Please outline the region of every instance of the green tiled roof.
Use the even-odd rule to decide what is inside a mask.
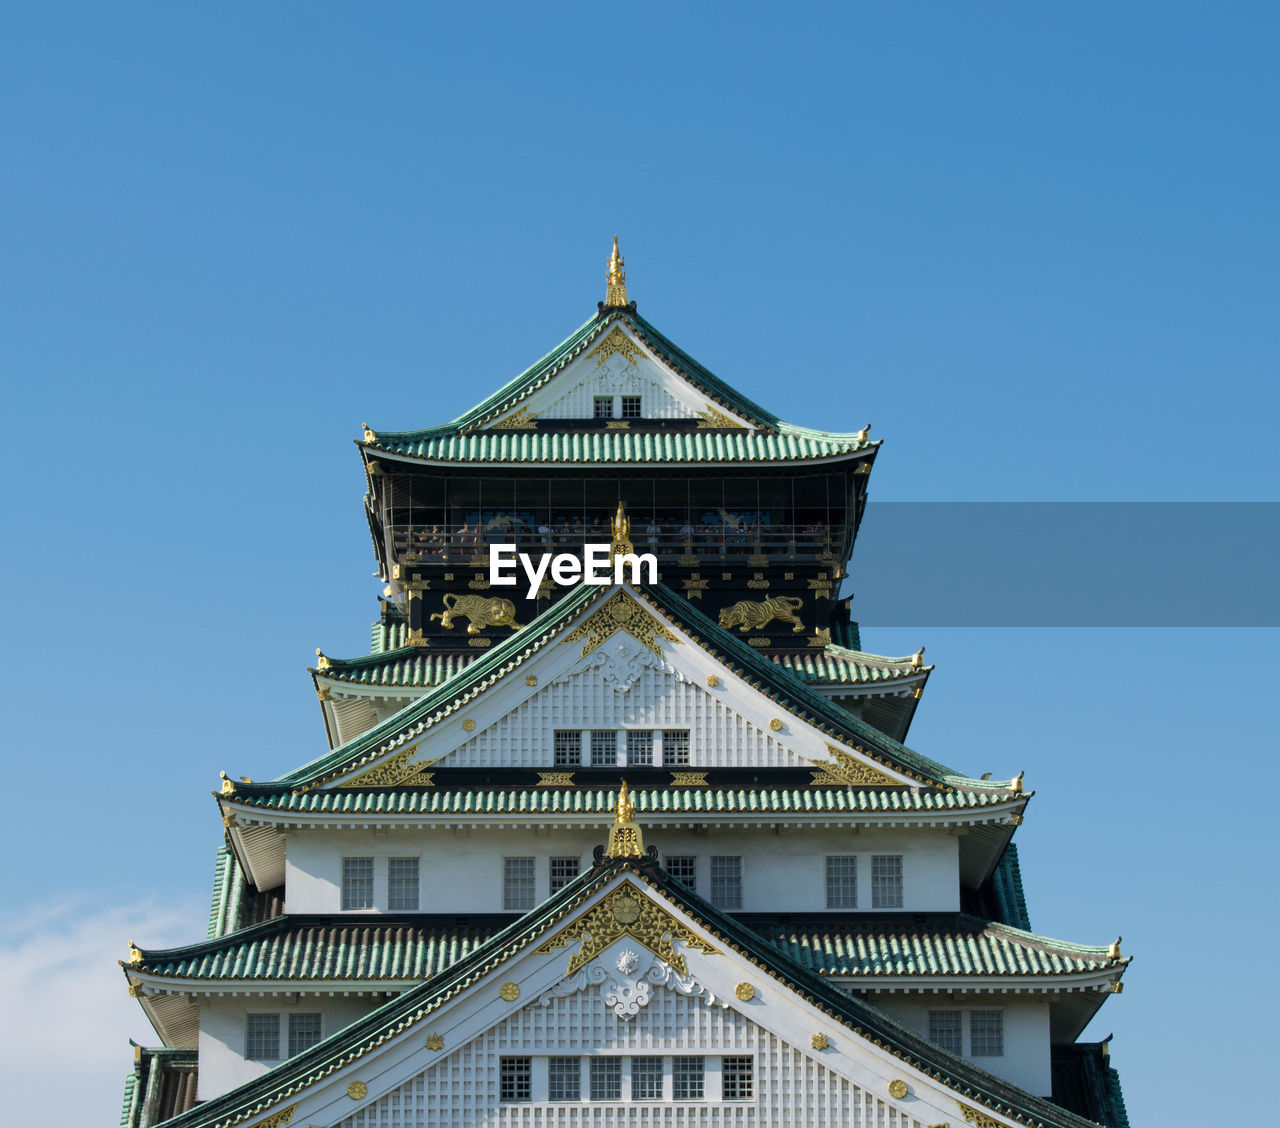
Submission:
[[[207,980],[289,980],[413,981],[435,976],[488,940],[501,926],[414,923],[405,919],[280,918],[214,941],[171,950],[143,951],[143,963],[130,972],[173,978]],[[814,921],[805,926],[751,925],[760,935],[800,965],[820,975],[843,977],[950,977],[1057,976],[1094,973],[1124,966],[1129,960],[1108,958],[1107,948],[1070,944],[957,913],[938,918],[917,920],[869,919],[838,923]]]
[[[1016,844],[1009,842],[990,879],[1000,920],[1015,927],[1030,930],[1031,926],[1023,888]]]
[[[221,936],[231,930],[230,920],[242,894],[242,873],[231,849],[226,845],[218,847],[215,863],[215,873],[207,937],[211,939]]]
[[[927,672],[933,668],[914,665],[912,656],[890,657],[875,655],[834,646],[778,656],[772,658],[808,684],[855,684],[880,683],[909,678]]]
[[[520,789],[471,788],[454,790],[431,787],[401,790],[346,788],[308,790],[303,792],[281,789],[253,794],[241,791],[223,802],[271,810],[320,814],[374,814],[581,815],[604,818],[615,810],[618,792],[610,788],[572,787]],[[1007,791],[940,790],[928,788],[759,788],[723,789],[712,787],[646,789],[639,787],[629,793],[640,817],[651,821],[663,815],[756,813],[773,815],[792,813],[810,814],[947,812],[991,807],[1019,797]]]
[[[419,431],[376,434],[365,448],[437,462],[604,463],[677,463],[768,462],[825,459],[874,450],[880,444],[855,434],[831,433],[784,423],[719,379],[636,314],[616,311],[603,318],[592,318],[525,373],[449,424]],[[718,403],[751,420],[760,430],[695,430],[688,432],[609,431],[578,433],[474,429],[508,411],[544,385],[616,322],[626,325],[648,349]]]
[[[1092,1123],[946,1052],[795,961],[754,932],[671,879],[650,862],[615,858],[595,867],[522,918],[495,934],[440,974],[408,990],[305,1051],[262,1074],[171,1119],[168,1128],[202,1128],[264,1113],[374,1046],[398,1034],[477,981],[483,975],[542,936],[575,905],[625,872],[635,873],[722,940],[848,1029],[849,1035],[886,1048],[906,1064],[934,1078],[960,1098],[994,1110],[1034,1128],[1096,1128]]]

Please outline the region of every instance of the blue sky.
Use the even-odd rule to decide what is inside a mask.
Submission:
[[[130,937],[148,945],[200,938],[219,825],[209,793],[221,769],[262,779],[313,757],[324,739],[304,668],[317,645],[342,656],[364,651],[378,588],[360,506],[359,424],[404,429],[448,420],[542,354],[595,310],[611,235],[618,233],[640,311],[713,370],[790,421],[884,437],[872,491],[877,500],[1277,500],[1277,125],[1280,10],[1265,4],[483,6],[300,4],[31,5],[6,12],[0,46],[0,375],[9,550],[2,555],[8,853],[10,920],[0,934],[5,998],[48,1016],[0,1054],[4,1069],[40,1080],[53,1047],[73,1044],[85,1067],[83,1086],[35,1085],[47,1124],[110,1115],[129,1057],[125,1037],[149,1037],[112,964]],[[1135,966],[1093,1032],[1112,1031],[1134,1123],[1191,1124],[1206,1103],[1233,1102],[1244,1121],[1263,1098],[1223,1080],[1263,1071],[1275,999],[1263,948],[1277,921],[1269,814],[1235,795],[1268,792],[1277,720],[1275,630],[877,629],[864,644],[887,654],[927,647],[937,665],[911,743],[964,770],[1026,774],[1037,794],[1019,838],[1035,927],[1066,939],[1104,943],[1121,931]],[[70,1032],[53,999],[86,1013]]]

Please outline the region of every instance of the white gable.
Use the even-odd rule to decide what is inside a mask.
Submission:
[[[647,350],[637,338],[616,321],[607,325],[590,346],[532,395],[522,400],[516,409],[486,424],[483,429],[500,428],[516,417],[523,421],[542,419],[593,419],[596,396],[614,397],[613,416],[621,419],[620,396],[640,397],[640,419],[694,419],[713,411],[724,420],[720,426],[751,425],[717,404]]]

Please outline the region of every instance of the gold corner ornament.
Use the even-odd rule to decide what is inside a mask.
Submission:
[[[615,890],[589,911],[579,917],[535,950],[539,954],[546,954],[578,941],[578,951],[570,959],[566,974],[572,974],[624,936],[630,937],[684,976],[689,973],[683,953],[675,950],[677,940],[687,948],[709,954],[716,954],[718,950],[628,883]]]
[[[298,1106],[296,1102],[273,1114],[269,1117],[252,1125],[252,1128],[282,1128],[286,1125],[290,1124]]]
[[[697,413],[699,421],[696,425],[698,429],[722,429],[743,430],[747,429],[744,425],[726,414],[709,405]]]
[[[634,548],[629,536],[631,528],[630,519],[626,514],[624,501],[619,500],[615,514],[611,522],[611,528],[612,536],[610,548],[610,562],[614,561],[620,556],[634,554]]]
[[[435,763],[435,759],[417,762],[412,759],[417,750],[416,745],[401,751],[382,763],[339,784],[339,788],[362,788],[386,786],[433,786],[433,773],[425,770]]]
[[[623,331],[620,326],[615,325],[587,355],[587,359],[595,359],[597,368],[603,365],[615,354],[622,355],[630,364],[635,364],[643,355],[637,342]]]
[[[961,1102],[957,1102],[966,1123],[974,1125],[978,1128],[1006,1128],[1002,1123],[984,1112]]]
[[[129,966],[136,966],[144,963],[143,953],[137,947],[131,939],[129,942]]]
[[[613,249],[607,264],[607,279],[606,294],[604,303],[606,307],[625,307],[628,303],[628,298],[625,279],[624,260],[619,251],[618,236],[613,237]]]
[[[537,414],[528,408],[521,408],[492,424],[491,430],[524,430],[537,428]]]
[[[662,658],[661,641],[679,643],[680,639],[641,607],[637,601],[620,589],[610,597],[562,640],[562,644],[584,640],[580,657],[585,657],[619,631],[626,632],[655,654]]]
[[[621,785],[615,810],[614,823],[610,829],[605,854],[606,858],[619,858],[644,857],[644,850],[642,834],[634,819],[635,811],[629,796],[628,784],[623,780]]]
[[[1019,772],[1017,776],[1010,782],[1009,790],[1015,793],[1022,793],[1024,789],[1023,784],[1023,779],[1025,774],[1025,770]]]
[[[809,760],[820,770],[813,773],[812,784],[839,784],[849,786],[898,786],[902,782],[860,761],[849,753],[829,743],[827,749],[832,761]]]
[[[329,658],[323,654],[320,648],[316,648],[315,652],[317,656],[317,670],[328,670],[331,666],[331,662]]]
[[[1108,957],[1112,959],[1117,959],[1121,958],[1121,944],[1124,937],[1118,936],[1116,940],[1112,942],[1108,949]]]
[[[228,796],[234,795],[236,790],[234,781],[232,781],[225,771],[221,771],[220,774],[221,779],[220,794]]]

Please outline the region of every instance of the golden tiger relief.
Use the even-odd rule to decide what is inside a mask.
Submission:
[[[806,629],[795,613],[804,605],[801,598],[786,596],[770,596],[761,601],[740,601],[722,610],[719,615],[719,625],[726,628],[736,627],[743,633],[759,629],[775,619],[793,624],[792,633],[801,633]]]
[[[439,620],[444,629],[452,629],[454,617],[464,617],[470,620],[467,629],[468,634],[475,635],[488,626],[508,626],[515,630],[522,629],[523,625],[515,621],[515,606],[512,600],[474,595],[457,595],[447,592],[442,598],[445,608],[443,612],[430,614],[430,621]]]

